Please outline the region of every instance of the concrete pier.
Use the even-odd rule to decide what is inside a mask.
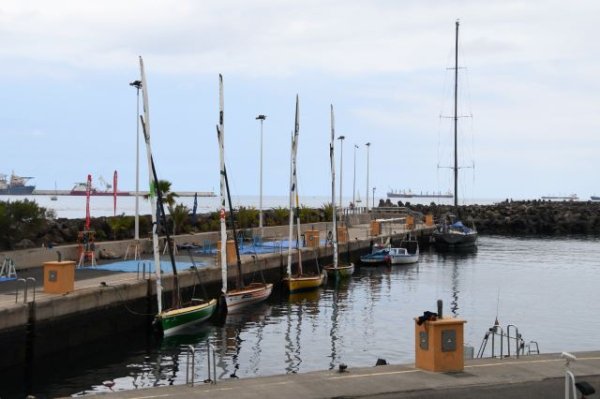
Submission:
[[[464,371],[455,373],[437,373],[419,370],[410,365],[390,365],[365,368],[348,368],[346,372],[341,373],[336,370],[256,378],[220,380],[215,384],[199,382],[196,386],[184,385],[107,393],[102,394],[107,398],[209,398],[214,399],[245,398],[282,398],[290,399],[311,398],[417,398],[452,399],[486,398],[491,399],[522,398],[564,398],[564,360],[557,354],[548,354],[500,359],[479,359],[466,361]],[[600,391],[600,352],[576,352],[577,360],[569,366],[577,381],[586,381]],[[587,398],[598,398],[598,393]]]
[[[88,267],[76,269],[74,291],[64,294],[49,294],[42,291],[43,277],[39,268],[31,265],[33,258],[39,265],[46,260],[56,260],[55,250],[29,250],[20,259],[18,253],[11,254],[18,264],[28,258],[29,268],[19,270],[19,278],[35,277],[35,298],[32,282],[25,298],[24,285],[14,281],[0,284],[0,351],[12,354],[0,358],[0,369],[25,362],[28,351],[35,345],[34,357],[44,356],[100,339],[105,335],[147,327],[156,311],[156,291],[154,275],[103,271]],[[360,255],[368,252],[372,242],[383,242],[388,239],[399,239],[409,232],[416,236],[428,237],[434,227],[420,224],[409,230],[403,222],[397,220],[383,228],[381,234],[374,236],[370,234],[370,225],[355,225],[348,229],[349,242],[340,246],[340,256],[358,260]],[[185,296],[200,281],[205,287],[210,297],[217,297],[221,286],[221,271],[215,255],[195,259],[205,264],[196,271],[190,270],[179,272],[179,284]],[[278,284],[282,279],[287,256],[287,248],[281,248],[281,252],[275,253],[242,256],[244,274],[250,276],[256,273],[262,273],[266,281]],[[332,246],[322,246],[318,248],[302,248],[303,265],[309,268],[318,262],[324,266],[332,257]],[[202,244],[204,240],[215,240],[217,232],[176,237],[176,242]],[[122,256],[130,242],[97,243],[97,251],[106,248]],[[54,248],[61,251],[63,259],[77,260],[77,246]],[[332,224],[316,223],[302,227],[306,229],[319,229],[323,240]],[[283,238],[287,226],[269,228],[269,236]],[[167,273],[163,278],[163,286],[167,295],[173,286],[173,276]],[[229,279],[234,279],[237,272],[235,267],[229,267]],[[181,254],[177,259],[186,262],[191,261],[187,254]],[[149,242],[144,242],[143,247],[147,259]],[[294,263],[298,259],[294,249]],[[35,340],[31,332],[35,330]]]

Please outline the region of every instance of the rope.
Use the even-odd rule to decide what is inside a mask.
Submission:
[[[119,292],[119,287],[115,286],[111,286],[107,285],[104,281],[103,283],[102,281],[101,286],[109,288],[113,288],[117,293],[117,294],[122,302],[125,309],[132,314],[140,316],[146,316],[144,317],[150,316],[154,316],[155,314],[154,313],[150,314],[143,313],[137,312],[131,309],[127,306],[125,298],[122,297],[120,290]]]

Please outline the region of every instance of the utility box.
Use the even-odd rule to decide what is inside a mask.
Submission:
[[[337,232],[338,244],[344,244],[348,242],[348,231],[346,227],[339,226],[341,227],[337,227]]]
[[[379,221],[374,220],[372,221],[371,222],[370,227],[371,235],[373,236],[377,236],[381,234],[381,225]]]
[[[415,225],[415,221],[413,216],[412,215],[408,215],[407,217],[406,215],[406,221],[405,221],[407,230],[411,230],[414,229]]]
[[[319,230],[306,230],[304,234],[305,238],[305,246],[312,248],[318,248],[320,245],[320,234]]]
[[[422,369],[437,372],[459,372],[464,370],[464,324],[467,321],[456,318],[444,318],[433,320],[426,320],[419,326],[417,317],[415,320],[415,367]]]
[[[237,260],[235,246],[235,241],[233,240],[227,240],[226,249],[226,257],[227,265],[232,265],[236,264]],[[220,253],[221,249],[221,240],[217,241],[217,253]],[[219,259],[220,261],[220,256]]]
[[[44,276],[44,293],[63,294],[74,291],[75,269],[76,261],[52,261],[50,262],[44,262],[43,266]]]
[[[431,214],[426,214],[425,217],[425,225],[429,227],[432,227],[434,224],[433,215]]]

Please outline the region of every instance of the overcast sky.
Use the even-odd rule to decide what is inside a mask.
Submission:
[[[136,91],[128,84],[139,77],[138,55],[145,60],[152,124],[152,144],[159,177],[173,182],[174,191],[219,191],[218,150],[215,126],[218,119],[218,74],[223,73],[225,85],[225,151],[233,195],[258,195],[260,124],[254,117],[264,113],[264,194],[287,195],[289,187],[290,134],[293,129],[295,95],[300,97],[300,133],[298,155],[299,195],[329,195],[329,103],[335,107],[337,133],[346,137],[343,146],[343,184],[345,197],[352,197],[354,144],[360,145],[356,152],[356,187],[364,200],[366,188],[366,142],[370,142],[370,187],[376,186],[378,198],[391,188],[418,191],[451,190],[451,170],[440,168],[451,164],[451,120],[443,117],[452,114],[452,70],[456,19],[460,19],[459,115],[467,116],[459,121],[460,162],[461,168],[459,192],[467,198],[538,198],[543,195],[577,193],[583,200],[600,193],[598,174],[600,139],[600,46],[600,1],[350,1],[198,1],[184,0],[162,1],[3,0],[0,5],[0,173],[34,176],[32,183],[41,189],[68,189],[91,173],[97,183],[99,176],[111,181],[114,169],[120,174],[119,187],[126,191],[135,189]],[[147,188],[146,160],[140,160],[142,188]],[[336,153],[338,168],[341,152],[338,145]]]

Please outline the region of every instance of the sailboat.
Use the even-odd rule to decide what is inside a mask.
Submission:
[[[292,249],[294,218],[294,208],[296,209],[297,221],[296,225],[297,229],[297,237],[300,237],[300,227],[299,200],[297,190],[297,180],[296,161],[299,132],[299,99],[296,95],[295,122],[294,134],[292,134],[290,171],[290,199],[289,222],[288,254],[286,274],[283,280],[283,284],[291,294],[303,291],[307,291],[316,289],[324,283],[327,275],[325,271],[321,272],[317,269],[317,273],[312,275],[304,274],[302,262],[302,254],[298,244],[297,250],[298,258],[298,269],[297,274],[292,274]]]
[[[453,215],[447,215],[433,234],[436,246],[439,248],[458,249],[475,247],[478,236],[477,230],[473,227],[467,227]],[[458,157],[457,136],[458,114],[457,108],[458,88],[458,45],[459,21],[456,21],[455,51],[454,84],[454,164],[452,168],[454,173],[454,207],[458,210]]]
[[[225,310],[229,312],[266,300],[272,292],[273,284],[269,283],[252,283],[247,286],[244,282],[241,262],[235,229],[233,221],[233,212],[225,163],[224,158],[224,104],[223,81],[222,75],[219,75],[219,102],[220,110],[217,131],[220,159],[220,189],[221,199],[220,222],[220,232],[221,246],[220,257],[222,276],[222,296],[224,299]],[[228,289],[228,273],[226,248],[227,236],[226,229],[225,194],[229,203],[231,221],[235,243],[235,247],[237,263],[237,270],[236,289]]]
[[[337,216],[335,194],[335,169],[334,150],[335,130],[333,105],[331,105],[331,134],[330,151],[332,199],[333,227],[333,264],[325,266],[324,268],[328,275],[336,280],[349,277],[354,273],[354,264],[352,263],[340,265],[338,258],[338,241],[337,220]]]
[[[193,299],[191,303],[186,306],[182,306],[179,288],[178,276],[171,242],[171,237],[166,229],[167,245],[173,273],[173,291],[172,308],[167,310],[163,309],[162,298],[162,285],[158,229],[157,209],[159,211],[163,225],[166,226],[166,215],[164,209],[162,194],[157,182],[159,181],[152,155],[150,139],[150,122],[148,100],[148,92],[142,56],[139,57],[142,87],[144,115],[140,119],[146,145],[149,175],[152,225],[152,234],[154,263],[156,278],[157,314],[155,318],[155,324],[165,336],[174,334],[189,326],[206,320],[212,316],[217,306],[216,298],[208,301]]]

